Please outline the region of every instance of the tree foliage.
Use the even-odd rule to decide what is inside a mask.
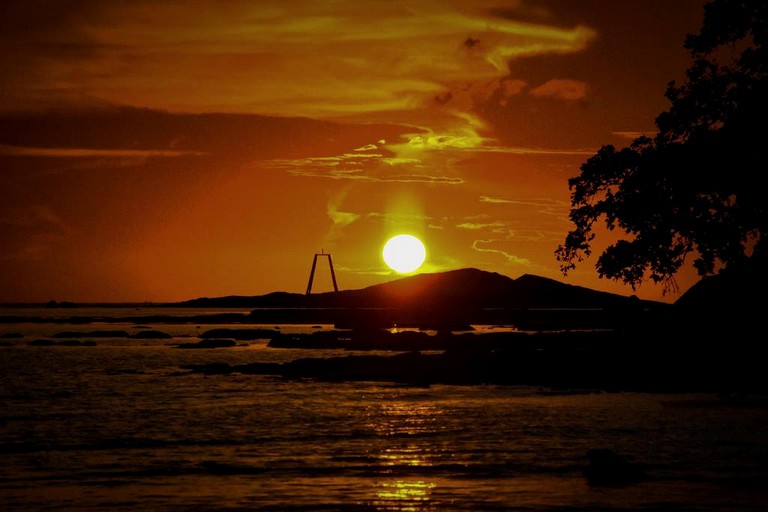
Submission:
[[[655,120],[659,132],[653,137],[637,137],[629,147],[618,149],[610,145],[604,146],[581,166],[579,175],[569,180],[572,204],[570,218],[575,226],[555,253],[565,274],[590,254],[596,222],[603,218],[609,230],[621,229],[622,238],[599,255],[596,266],[600,276],[620,280],[634,287],[647,278],[675,288],[674,276],[690,254],[700,275],[712,274],[716,269],[744,261],[750,253],[763,253],[768,197],[766,193],[766,123],[768,119],[768,55],[765,44],[768,33],[768,3],[761,0],[713,0],[705,6],[704,21],[699,34],[688,36],[685,45],[693,59],[682,85],[670,82],[666,94],[672,105]]]

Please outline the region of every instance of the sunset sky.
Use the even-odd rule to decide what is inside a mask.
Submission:
[[[340,288],[359,288],[396,278],[380,258],[383,244],[394,234],[411,233],[424,241],[428,252],[425,273],[472,266],[514,277],[529,273],[629,295],[631,288],[598,278],[592,259],[564,278],[552,253],[570,228],[568,179],[602,144],[626,145],[635,135],[654,132],[654,118],[669,105],[663,94],[669,80],[682,78],[690,60],[682,41],[701,24],[703,1],[675,0],[281,1],[7,0],[0,7],[0,302],[51,301],[170,301],[202,296],[255,295],[278,290],[304,292],[314,252],[332,252]],[[680,295],[662,296],[661,289],[646,283],[635,292],[639,297],[672,301]],[[683,292],[696,278],[688,272],[678,279]],[[315,289],[330,288],[321,266]]]

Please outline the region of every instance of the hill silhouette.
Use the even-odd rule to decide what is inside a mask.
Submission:
[[[283,292],[276,292],[254,297],[233,296],[216,298],[200,298],[175,304],[182,307],[222,307],[255,308],[251,315],[254,321],[272,322],[276,321],[334,323],[339,327],[374,328],[394,325],[454,329],[471,324],[491,324],[512,323],[538,328],[613,327],[637,315],[638,311],[662,308],[663,304],[567,284],[548,278],[527,274],[515,279],[496,273],[470,268],[416,275],[360,289],[307,295]]]
[[[471,268],[465,268],[445,272],[414,275],[360,289],[321,293],[309,295],[284,292],[274,292],[258,296],[230,296],[214,298],[198,298],[174,304],[184,307],[303,308],[431,308],[462,307],[475,309],[482,308],[576,308],[581,309],[630,307],[660,305],[658,303],[563,283],[549,278],[528,274],[515,279],[497,273]]]

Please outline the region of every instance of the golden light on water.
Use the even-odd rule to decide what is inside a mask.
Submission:
[[[431,501],[431,491],[436,487],[435,483],[419,480],[406,481],[402,480],[397,480],[390,482],[385,482],[381,484],[381,488],[377,491],[377,500],[374,504],[380,506],[384,506],[388,507],[397,506],[396,510],[405,511],[410,511],[423,510],[423,507]]]
[[[433,510],[434,502],[433,492],[439,485],[433,480],[399,474],[404,471],[409,473],[419,467],[425,468],[433,466],[443,447],[434,445],[430,439],[430,435],[445,427],[439,422],[443,412],[436,404],[415,402],[407,400],[398,400],[389,402],[381,402],[371,411],[369,424],[377,434],[390,440],[376,456],[387,469],[385,474],[390,475],[391,479],[377,482],[371,505],[384,510],[411,511]]]

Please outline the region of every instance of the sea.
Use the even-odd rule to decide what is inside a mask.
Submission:
[[[737,397],[708,394],[649,394],[500,386],[408,386],[377,382],[325,382],[239,374],[207,376],[184,369],[188,365],[214,363],[286,362],[297,358],[348,355],[345,351],[268,348],[266,340],[245,341],[233,348],[186,350],[174,348],[212,327],[264,327],[289,332],[308,332],[333,326],[273,325],[136,324],[129,319],[147,310],[40,311],[33,314],[125,316],[125,323],[70,325],[58,323],[0,323],[0,409],[0,511],[99,511],[122,510],[183,511],[667,511],[768,511],[768,402],[760,397]],[[585,475],[590,449],[610,449],[643,474],[641,479],[607,485],[592,483]],[[172,334],[172,339],[99,338],[94,346],[36,346],[33,340],[46,340],[59,331],[124,330],[131,334],[149,328]],[[186,316],[223,311],[183,310]],[[151,314],[179,314],[172,311],[154,309]]]

